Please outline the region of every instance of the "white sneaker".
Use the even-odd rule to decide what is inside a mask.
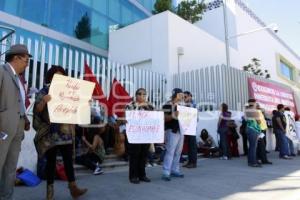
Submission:
[[[95,175],[99,175],[104,173],[103,169],[99,166],[97,166],[93,173]]]
[[[147,162],[146,167],[152,167],[152,166],[149,162],[148,164]]]
[[[154,167],[158,165],[156,163],[152,163],[153,168]]]
[[[228,160],[228,157],[227,156],[224,156],[220,157],[220,160]]]

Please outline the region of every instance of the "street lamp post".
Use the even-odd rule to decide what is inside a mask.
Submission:
[[[231,36],[228,35],[228,29],[227,12],[227,0],[223,0],[223,10],[224,24],[225,38],[226,62],[227,67],[230,67],[230,55],[229,40],[233,38],[235,38],[246,35],[263,30],[267,29],[271,29],[276,33],[278,32],[278,28],[277,24],[273,23],[270,24],[263,27],[262,27],[252,30],[246,32]]]
[[[228,29],[227,13],[227,5],[226,1],[228,0],[223,0],[223,13],[224,23],[225,39],[226,56],[226,64],[228,68],[230,65],[230,57],[229,52],[230,54],[229,50],[230,52],[229,45]]]

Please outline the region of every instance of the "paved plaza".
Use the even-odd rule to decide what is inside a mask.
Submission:
[[[142,183],[138,185],[128,183],[128,167],[123,167],[107,170],[105,174],[98,176],[91,175],[89,171],[82,170],[77,172],[78,185],[89,188],[88,194],[81,198],[87,200],[187,200],[208,200],[212,199],[233,200],[300,200],[300,157],[297,157],[292,160],[285,160],[279,159],[277,153],[272,152],[269,156],[274,165],[266,165],[261,168],[251,168],[246,165],[246,157],[236,158],[227,161],[216,159],[198,159],[198,168],[194,169],[183,169],[186,178],[174,178],[169,182],[165,182],[161,180],[161,166],[147,168],[147,172],[152,181],[151,183]],[[15,191],[16,200],[32,200],[45,199],[46,187],[44,182],[35,188],[23,187],[17,187]],[[55,199],[60,200],[71,199],[65,182],[55,181]]]

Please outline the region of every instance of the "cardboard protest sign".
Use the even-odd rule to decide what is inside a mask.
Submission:
[[[198,113],[196,108],[194,108],[183,106],[177,106],[177,109],[179,113],[178,119],[179,121],[180,130],[181,134],[186,135],[196,135],[197,121],[197,113]]]
[[[125,116],[126,114],[126,122],[127,120],[126,128],[126,132],[129,143],[141,144],[146,143],[163,143],[164,141],[164,113],[160,111],[139,111],[135,110],[137,111],[126,111]]]
[[[55,123],[78,124],[90,124],[90,120],[91,112],[89,101],[92,97],[92,94],[96,83],[73,78],[66,76],[55,74],[53,78],[50,86],[49,93],[51,95],[51,99],[48,103],[48,107],[50,122]]]

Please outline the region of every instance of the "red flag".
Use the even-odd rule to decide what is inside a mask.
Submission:
[[[114,114],[115,114],[119,117],[124,117],[125,115],[124,109],[127,104],[132,101],[132,99],[128,93],[122,85],[115,79],[114,78],[113,83],[110,91],[109,100],[108,98],[109,112],[108,111],[109,116],[112,116]]]
[[[98,102],[107,106],[107,100],[99,83],[91,70],[86,62],[85,63],[85,67],[84,65],[85,71],[84,76],[84,80],[92,82],[96,83],[95,84],[95,88],[93,92],[93,99],[98,100]]]

